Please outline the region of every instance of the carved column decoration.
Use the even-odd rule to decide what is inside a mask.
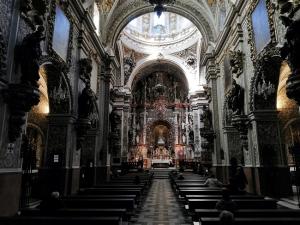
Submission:
[[[278,4],[281,10],[281,19],[283,23],[287,28],[286,37],[285,35],[286,41],[281,50],[281,54],[282,58],[287,60],[292,72],[287,81],[286,85],[287,95],[289,98],[294,99],[300,106],[300,65],[299,61],[300,53],[300,18],[299,13],[300,7],[300,3],[295,1],[291,2],[291,1],[285,2],[287,1],[278,0]]]
[[[4,40],[3,33],[0,27],[0,77],[3,77],[5,75],[6,69],[6,46]]]
[[[244,60],[244,53],[239,50],[237,51],[230,51],[229,55],[230,57],[230,64],[233,77],[234,75],[237,79],[243,72],[244,64],[243,66]]]

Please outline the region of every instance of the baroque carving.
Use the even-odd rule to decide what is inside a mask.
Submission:
[[[42,53],[40,42],[45,39],[44,32],[44,27],[42,26],[37,26],[35,31],[34,32],[27,35],[23,40],[20,46],[17,46],[16,50],[18,54],[17,62],[20,64],[21,70],[21,83],[26,85],[30,85],[34,87],[38,87],[39,73],[39,61],[41,57]]]
[[[237,79],[243,72],[244,64],[243,66],[244,60],[244,53],[242,51],[238,50],[239,51],[230,51],[229,55],[230,59],[230,65],[232,69],[231,68],[232,75],[235,75]]]
[[[1,28],[0,29],[0,77],[3,77],[5,75],[6,69],[6,46],[4,40],[3,34]]]
[[[284,60],[286,58],[292,72],[287,81],[286,86],[287,96],[292,99],[296,100],[297,103],[300,104],[300,65],[299,61],[300,53],[300,19],[297,15],[300,9],[300,5],[299,1],[292,1],[294,2],[289,1],[287,2],[278,0],[278,3],[281,8],[281,19],[283,23],[287,28],[287,31],[285,36],[286,40],[281,50],[281,55]]]
[[[130,76],[133,70],[136,65],[133,50],[129,56],[125,56],[123,60],[124,76],[124,84],[126,84],[127,83]]]
[[[228,102],[227,103],[228,105],[228,109],[232,110],[232,115],[240,115],[244,113],[244,90],[240,85],[236,83],[235,79],[233,79],[232,84],[232,86],[227,95]]]
[[[248,34],[249,36],[248,43],[250,46],[251,58],[254,63],[256,62],[258,52],[257,51],[255,45],[254,33],[251,16],[256,7],[259,2],[259,0],[253,0],[250,5],[249,10],[247,14],[247,24]],[[275,10],[276,9],[273,3],[272,4],[272,0],[266,0],[267,11],[268,15],[268,20],[270,28],[271,41],[270,45],[275,45],[276,43],[276,36],[274,20]]]
[[[66,62],[53,50],[52,45],[53,36],[54,32],[54,28],[56,11],[56,7],[57,5],[56,0],[50,0],[49,10],[49,14],[47,20],[48,24],[47,37],[47,41],[46,39],[48,53],[51,57],[58,61],[59,61],[60,64],[64,65],[62,68],[64,73],[66,73],[69,71],[72,61],[73,38],[73,30],[74,22],[71,14],[68,8],[69,4],[68,1],[61,1],[59,2],[59,6],[61,7],[69,21],[70,21],[70,28],[69,39]]]
[[[9,125],[8,136],[10,144],[11,143],[15,142],[17,138],[19,138],[22,132],[23,126],[26,121],[26,113],[30,111],[33,106],[38,104],[40,99],[40,93],[38,89],[29,85],[19,84],[9,84],[7,89],[5,89],[3,94],[5,102],[9,105],[10,112]]]
[[[260,109],[260,110],[265,109],[276,109],[276,88],[278,84],[279,75],[281,66],[282,60],[280,56],[280,52],[278,48],[270,46],[264,50],[261,55],[257,58],[255,66],[255,73],[251,81],[250,96],[250,110],[252,111]]]
[[[80,59],[79,63],[80,73],[80,78],[85,84],[85,86],[78,98],[78,116],[79,118],[77,122],[78,140],[78,148],[82,146],[82,142],[84,141],[87,131],[91,128],[92,122],[95,124],[96,123],[98,118],[97,105],[96,101],[97,99],[96,95],[91,88],[91,73],[93,68],[92,65],[92,60],[88,58],[82,58],[84,59]]]
[[[21,3],[20,7],[21,15],[23,18],[29,25],[32,29],[35,29],[36,26],[40,26],[43,25],[45,18],[44,18],[46,11],[47,5],[47,1],[45,0],[38,0],[40,1],[34,0],[36,1],[30,0],[22,0]]]
[[[216,136],[212,126],[212,114],[208,107],[207,106],[203,106],[203,112],[200,116],[200,120],[203,124],[203,126],[204,127],[200,128],[200,136],[204,138],[206,140],[202,142],[201,147],[205,150],[210,151],[208,150],[212,150],[214,140]]]

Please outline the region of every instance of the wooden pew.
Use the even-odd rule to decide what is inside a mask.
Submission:
[[[221,195],[222,193],[223,192],[219,189],[192,189],[180,188],[178,191],[179,195],[183,197],[185,197],[187,195],[197,195],[195,194],[202,195]]]
[[[277,201],[272,199],[237,199],[233,201],[235,201],[237,205],[238,209],[276,209],[277,207]],[[214,209],[216,205],[216,203],[220,200],[214,199],[187,199],[189,207],[190,210],[199,209]]]
[[[186,195],[185,198],[188,199],[218,199],[218,200],[222,199],[222,195]],[[230,195],[230,198],[233,199],[264,199],[264,196],[252,195]]]
[[[139,198],[140,198],[142,194],[142,190],[140,189],[135,189],[121,188],[117,188],[111,189],[113,188],[108,188],[90,189],[90,188],[88,189],[80,190],[79,193],[79,195],[119,195],[117,194],[135,195]]]
[[[123,198],[117,199],[105,199],[107,198],[99,199],[87,199],[81,198],[83,199],[65,199],[63,202],[66,208],[114,208],[124,208],[128,210],[128,211],[132,211],[134,210],[136,206],[133,198],[125,199],[121,199]]]
[[[235,217],[293,217],[291,218],[299,217],[300,219],[300,210],[282,209],[242,209],[238,210],[234,213]],[[195,221],[199,221],[200,217],[218,217],[220,213],[220,211],[216,209],[196,209],[195,208],[194,213],[195,211],[193,220]]]
[[[67,217],[118,217],[122,218],[123,221],[128,221],[129,217],[128,218],[127,210],[124,208],[120,208],[110,209],[106,208],[102,209],[90,209],[86,208],[82,209],[74,209],[66,208],[54,210],[51,210],[43,211],[37,208],[27,208],[29,209],[24,209],[21,211],[21,215],[24,216],[37,216],[35,217],[42,216],[46,216]]]
[[[300,223],[300,218],[291,218],[287,217],[275,218],[266,217],[262,218],[256,217],[248,217],[246,218],[235,218],[235,220],[234,225],[299,225]],[[220,223],[219,218],[214,218],[204,217],[202,218],[201,219],[201,225],[219,225]]]
[[[3,225],[57,225],[98,225],[102,224],[109,225],[121,225],[122,223],[121,218],[117,217],[49,217],[41,216],[37,217],[33,216],[34,217],[28,216],[17,216],[13,217],[0,217],[0,224]]]
[[[67,199],[98,199],[114,199],[127,198],[134,199],[137,204],[139,201],[138,197],[135,195],[123,195],[119,194],[117,195],[73,195],[67,196],[62,198],[62,200]]]

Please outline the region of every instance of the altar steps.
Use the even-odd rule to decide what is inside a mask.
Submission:
[[[165,169],[159,168],[160,169],[156,168],[154,169],[152,169],[152,171],[154,174],[153,178],[156,179],[169,179],[169,172],[173,169],[167,168],[163,168]]]

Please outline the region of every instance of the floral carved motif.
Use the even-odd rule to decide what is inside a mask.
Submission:
[[[230,65],[232,69],[231,68],[232,74],[233,75],[235,75],[237,79],[243,72],[244,64],[243,66],[244,60],[244,53],[239,50],[237,51],[230,51],[229,55],[230,59]]]

